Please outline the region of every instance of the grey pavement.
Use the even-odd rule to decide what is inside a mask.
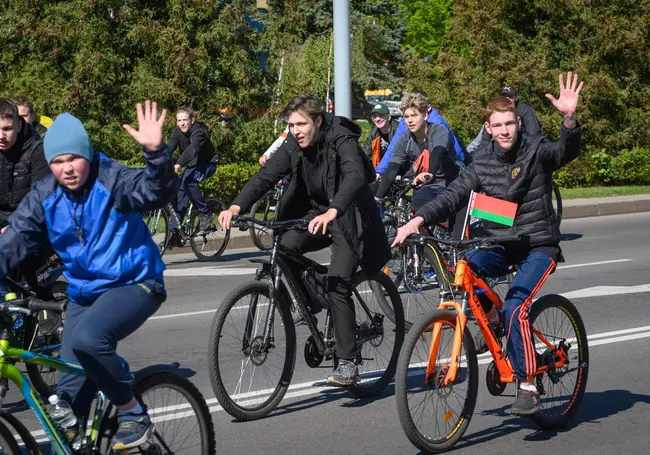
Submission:
[[[559,453],[585,454],[647,454],[647,423],[650,418],[650,315],[648,301],[650,294],[650,256],[647,251],[650,240],[650,212],[569,219],[562,223],[564,240],[561,244],[566,260],[550,278],[540,294],[564,293],[575,303],[583,318],[590,341],[590,371],[585,399],[575,419],[568,428],[560,431],[542,431],[530,421],[506,415],[512,400],[512,386],[508,386],[502,398],[489,395],[484,384],[485,364],[479,372],[479,394],[475,412],[457,453],[470,454],[536,454]],[[178,362],[201,391],[213,412],[219,454],[419,454],[403,433],[397,415],[393,384],[378,398],[358,400],[346,391],[326,388],[320,383],[328,373],[328,368],[308,369],[303,358],[303,346],[308,334],[299,329],[295,371],[291,389],[276,411],[266,418],[253,422],[236,421],[219,407],[209,383],[207,349],[214,313],[226,295],[239,285],[252,279],[255,268],[248,260],[266,256],[253,248],[226,252],[222,260],[214,263],[199,263],[191,253],[164,257],[168,265],[166,280],[169,297],[158,313],[119,346],[119,353],[126,357],[135,369],[154,363]],[[39,428],[32,413],[19,410],[21,400],[12,386],[4,405],[14,405],[15,414],[35,432]],[[322,264],[329,261],[328,251],[313,254]]]

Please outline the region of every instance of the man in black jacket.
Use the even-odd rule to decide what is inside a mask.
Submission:
[[[358,368],[355,362],[357,356],[355,339],[356,327],[354,309],[348,286],[359,264],[368,276],[374,276],[390,258],[390,249],[368,181],[374,174],[374,169],[357,143],[361,132],[359,126],[346,118],[325,114],[323,104],[318,97],[311,95],[296,95],[284,109],[290,132],[286,140],[254,177],[249,181],[228,210],[222,212],[219,217],[220,226],[228,229],[233,216],[244,213],[284,176],[291,173],[291,181],[283,200],[279,219],[310,219],[308,231],[289,231],[283,238],[283,246],[301,253],[319,250],[332,245],[332,256],[325,285],[334,323],[337,355],[340,360],[337,368],[328,379],[329,384],[342,387],[354,384],[358,378]],[[331,239],[325,235],[328,226]]]
[[[205,126],[202,122],[196,120],[196,115],[194,111],[188,108],[181,108],[176,112],[177,126],[171,134],[168,146],[173,154],[178,147],[180,151],[180,156],[175,165],[176,172],[185,167],[177,197],[172,203],[178,217],[182,219],[188,207],[189,199],[191,199],[199,215],[199,234],[206,231],[213,219],[211,212],[202,194],[199,183],[212,176],[216,170],[218,159],[217,153],[211,141]],[[175,221],[172,216],[171,228],[173,232],[176,228]],[[174,246],[175,232],[170,238],[170,246]]]
[[[18,108],[14,102],[3,97],[0,101],[0,229],[3,233],[8,225],[8,218],[16,209],[24,197],[29,193],[31,185],[51,173],[44,155],[42,139],[29,123],[19,116]],[[49,290],[39,287],[37,275],[40,269],[48,264],[48,257],[55,254],[47,241],[40,249],[26,257],[19,266],[20,272],[40,298],[51,299]]]
[[[495,308],[484,308],[497,334],[505,329],[507,340],[506,349],[519,383],[519,391],[510,412],[515,415],[533,415],[539,407],[539,397],[535,382],[536,360],[528,314],[535,294],[563,257],[559,245],[559,232],[551,199],[551,173],[579,156],[581,132],[575,114],[583,81],[578,86],[578,76],[568,72],[566,86],[560,74],[560,96],[557,100],[550,94],[545,95],[563,116],[560,140],[553,144],[540,134],[533,136],[523,133],[512,101],[504,97],[493,99],[488,106],[485,127],[494,140],[483,145],[476,151],[472,162],[447,189],[431,202],[417,211],[413,220],[399,229],[393,245],[401,244],[406,237],[419,231],[420,226],[446,218],[466,204],[472,191],[480,192],[518,205],[513,227],[486,222],[486,229],[490,235],[513,234],[521,236],[522,242],[506,245],[505,249],[475,250],[469,258],[470,266],[474,272],[484,276],[497,277],[506,274],[509,265],[518,265],[517,273],[504,302],[502,323]],[[484,341],[478,349],[485,352]]]

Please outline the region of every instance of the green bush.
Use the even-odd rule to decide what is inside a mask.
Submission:
[[[561,188],[567,188],[597,186],[650,185],[650,163],[647,159],[650,155],[650,150],[643,148],[635,148],[630,150],[622,150],[618,152],[608,152],[601,150],[585,154],[554,174],[554,179]]]
[[[255,164],[241,163],[234,163],[230,164],[219,165],[214,175],[210,178],[204,181],[201,185],[204,195],[217,196],[227,204],[231,203],[251,177],[255,175],[259,169],[259,165]]]

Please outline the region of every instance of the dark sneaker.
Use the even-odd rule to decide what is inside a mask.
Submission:
[[[485,353],[489,350],[486,342],[481,331],[477,327],[477,333],[474,338],[477,354]],[[490,324],[492,329],[495,334],[497,339],[502,338],[504,334],[504,330],[502,324],[498,323],[491,322]]]
[[[516,399],[510,410],[510,415],[521,416],[528,416],[536,414],[538,411],[540,401],[538,392],[523,389],[519,389]]]
[[[206,233],[210,230],[211,226],[212,223],[214,219],[214,215],[212,214],[206,214],[208,215],[201,214],[199,216],[198,235],[201,235]]]
[[[113,441],[113,450],[123,450],[137,447],[148,441],[153,436],[154,426],[146,412],[144,414],[118,413],[118,429]]]
[[[359,378],[358,369],[357,365],[351,361],[341,359],[335,371],[327,379],[328,384],[337,387],[347,387],[356,384]]]

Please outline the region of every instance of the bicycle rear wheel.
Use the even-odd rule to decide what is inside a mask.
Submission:
[[[147,406],[148,413],[155,426],[153,437],[141,447],[129,450],[129,453],[156,454],[169,453],[195,455],[212,455],[216,453],[215,432],[210,411],[202,394],[189,380],[173,373],[165,372],[148,376],[136,383],[135,387],[143,404]]]
[[[430,453],[437,453],[449,450],[461,439],[469,424],[475,407],[478,390],[478,362],[475,347],[469,329],[465,328],[460,355],[457,363],[458,371],[455,383],[445,385],[443,381],[450,365],[450,361],[456,324],[456,316],[454,312],[433,310],[417,320],[408,332],[399,357],[395,382],[397,409],[401,425],[410,442],[421,450]],[[441,324],[440,337],[437,351],[435,367],[427,382],[426,376],[434,324]]]
[[[560,190],[558,186],[555,182],[552,182],[552,201],[556,216],[558,226],[560,225],[562,218],[562,199]]]
[[[554,429],[566,425],[575,415],[583,398],[588,377],[589,359],[587,336],[581,316],[573,304],[567,299],[558,295],[545,295],[533,303],[530,314],[530,323],[533,327],[537,362],[538,366],[557,361],[556,349],[566,349],[567,363],[561,369],[539,375],[536,379],[540,397],[540,410],[532,419],[544,429]],[[543,343],[540,335],[554,346],[553,351]]]
[[[269,282],[253,281],[242,285],[234,290],[225,298],[215,316],[208,350],[209,371],[212,388],[221,406],[232,416],[242,420],[254,420],[264,417],[274,410],[287,391],[293,374],[296,352],[296,333],[289,305],[280,295],[274,310],[280,314],[269,315],[270,303]],[[269,316],[273,317],[270,342],[265,344],[264,335]]]
[[[219,213],[227,208],[221,200],[215,197],[207,197],[205,200],[213,217],[210,227],[201,235],[193,234],[198,230],[199,218],[198,212],[194,211],[190,221],[193,233],[190,238],[190,245],[192,250],[199,260],[204,261],[216,260],[226,249],[231,233],[230,229],[224,230],[218,224],[217,218]]]
[[[170,233],[170,228],[169,215],[165,209],[159,209],[157,210],[142,212],[143,219],[148,228],[154,242],[158,246],[161,256],[165,253],[168,244]]]
[[[349,389],[357,396],[362,397],[379,395],[393,379],[395,372],[400,349],[403,343],[405,332],[402,304],[398,292],[390,278],[385,273],[380,272],[369,279],[360,273],[355,276],[354,285],[358,294],[353,294],[354,307],[357,327],[357,343],[360,381]]]

